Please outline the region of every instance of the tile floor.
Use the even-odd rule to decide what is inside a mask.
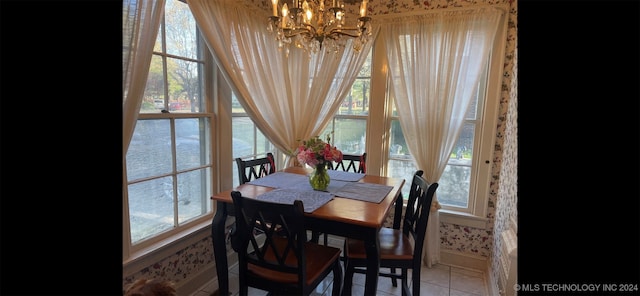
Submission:
[[[421,296],[488,296],[488,290],[486,286],[485,274],[481,271],[474,270],[441,264],[437,264],[431,268],[423,267],[421,271]],[[377,296],[401,295],[401,287],[393,287],[389,278],[380,277],[378,283]],[[230,267],[229,276],[229,285],[232,296],[238,296],[238,269],[237,264]],[[190,296],[211,296],[218,288],[217,278],[206,284]],[[353,280],[352,295],[363,295],[364,291],[365,275],[356,273]],[[319,296],[331,296],[332,273],[331,273],[312,295]],[[268,294],[265,291],[249,288],[249,296],[263,296]]]

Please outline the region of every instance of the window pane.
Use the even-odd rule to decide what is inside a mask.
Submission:
[[[156,120],[138,120],[135,129],[133,137],[130,143],[126,158],[127,164],[127,176],[129,181],[152,176],[167,174],[172,171],[171,142],[169,120],[165,119],[158,119]]]
[[[158,113],[161,109],[166,109],[164,99],[164,79],[162,61],[162,57],[157,55],[153,55],[151,61],[149,72],[145,89],[144,98],[140,109],[140,113]]]
[[[329,125],[320,136],[323,138],[333,130],[332,141],[334,146],[335,146],[345,154],[361,154],[365,152],[366,132],[366,119],[353,119],[335,118],[334,121],[335,127]]]
[[[205,213],[211,208],[210,194],[206,191],[206,187],[204,186],[210,178],[210,168],[202,169],[180,174],[178,176],[178,222],[182,223]]]
[[[265,154],[265,156],[267,152],[274,152],[273,146],[271,144],[268,140],[260,130],[256,128],[256,150],[255,154]]]
[[[208,132],[207,124],[205,119],[195,118],[190,118],[186,119],[176,119],[176,148],[177,170],[182,170],[202,166],[210,163],[209,151],[207,143],[202,141]]]
[[[466,208],[468,205],[469,190],[471,170],[471,166],[465,166],[453,165],[451,163],[445,167],[445,170],[439,182],[438,193],[437,192],[438,200],[441,204]]]
[[[187,4],[179,1],[166,1],[165,8],[166,26],[165,30],[166,34],[167,53],[183,57],[194,59],[198,57],[197,52],[196,23]]]
[[[255,125],[251,119],[243,113],[239,113],[244,116],[235,115],[232,119],[233,147],[233,179],[234,185],[239,185],[237,166],[235,162],[235,158],[250,159],[262,157],[266,156],[266,152],[276,152],[276,148]],[[242,110],[234,108],[234,113],[238,114],[235,110]]]
[[[408,198],[411,184],[414,174],[417,170],[412,160],[398,160],[390,159],[388,163],[388,176],[396,178],[401,178],[405,179],[405,184],[402,189],[403,198],[406,199]],[[439,191],[438,194],[439,197]]]
[[[417,169],[410,154],[398,119],[393,119],[391,122],[391,131],[388,166],[387,171],[387,176],[405,179],[406,183],[402,190],[403,198],[406,199],[408,198],[412,179]]]
[[[473,145],[475,124],[471,123],[465,123],[465,124],[451,154],[448,164],[445,169],[439,183],[438,194],[438,199],[441,204],[450,206],[467,208],[469,204],[469,195],[471,175],[471,168],[473,156]]]
[[[167,58],[169,93],[169,103],[168,110],[171,112],[185,113],[190,112],[197,112],[202,111],[198,108],[195,108],[199,96],[198,79],[198,63],[179,59]],[[192,108],[192,103],[194,104],[194,108]]]
[[[403,132],[401,128],[399,120],[391,120],[391,131],[390,146],[389,155],[390,159],[402,159],[411,160],[409,150],[404,137]]]
[[[344,100],[340,108],[336,114],[339,115],[367,115],[369,110],[369,102],[370,82],[370,78],[369,77],[365,78],[357,78],[352,87],[350,93],[348,93]]]
[[[236,158],[238,157],[243,158],[249,156],[253,154],[253,149],[255,142],[253,135],[254,125],[252,121],[249,117],[233,117],[232,122],[233,144],[233,157]]]
[[[174,225],[173,214],[173,198],[171,177],[165,177],[134,184],[128,186],[129,209],[132,244],[155,235],[163,231],[171,229]]]

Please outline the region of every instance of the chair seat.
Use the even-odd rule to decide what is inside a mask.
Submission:
[[[412,279],[419,279],[422,261],[422,252],[424,244],[430,209],[434,194],[439,185],[438,183],[428,183],[422,176],[425,171],[417,170],[413,177],[409,194],[402,219],[401,229],[382,227],[378,235],[380,255],[380,267],[390,268],[389,272],[378,271],[379,276],[391,278],[393,287],[397,287],[397,280],[401,279],[403,296],[420,296],[420,281],[413,280],[409,286],[409,269]],[[345,277],[342,295],[351,295],[354,273],[366,273],[367,259],[364,241],[346,238],[344,246]],[[395,269],[400,269],[399,274]]]
[[[414,241],[407,236],[403,235],[401,230],[383,227],[379,232],[380,252],[381,266],[384,266],[384,260],[406,260],[410,262],[413,258],[414,254]],[[366,259],[366,252],[363,241],[349,238],[348,237],[345,250],[346,256],[352,259]]]
[[[321,245],[314,243],[306,243],[304,246],[306,254],[310,254],[306,260],[307,285],[309,285],[318,279],[322,275],[322,271],[328,269],[334,261],[340,257],[341,251],[339,248],[332,247]],[[296,284],[298,278],[296,274],[278,272],[273,270],[260,267],[252,264],[248,264],[248,271],[268,280],[285,284]],[[285,261],[289,265],[293,266],[297,265],[297,261],[292,251]],[[287,243],[287,239],[274,239],[275,245],[279,248],[283,248]],[[274,254],[270,249],[265,254],[265,260],[276,262]]]

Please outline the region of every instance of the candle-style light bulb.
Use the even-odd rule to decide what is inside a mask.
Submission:
[[[277,16],[277,8],[278,0],[272,0],[273,10],[273,16]]]
[[[361,17],[365,17],[366,16],[366,12],[367,0],[363,0],[361,6],[360,11],[360,15]]]
[[[304,17],[306,21],[306,23],[310,23],[312,15],[312,13],[309,7],[309,5],[307,1],[305,0],[304,1],[302,5],[302,8],[305,14]]]
[[[286,21],[288,14],[288,7],[286,3],[284,3],[282,7],[282,27],[285,28],[286,26]]]
[[[311,23],[311,20],[313,16],[313,14],[311,10],[307,10],[305,15],[307,22],[307,23]]]

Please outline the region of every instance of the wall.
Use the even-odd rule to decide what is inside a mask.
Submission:
[[[496,207],[492,253],[490,260],[491,268],[490,280],[492,281],[491,286],[496,287],[499,277],[500,267],[500,259],[508,254],[502,254],[503,251],[500,233],[508,229],[510,219],[514,219],[517,224],[517,175],[518,177],[517,165],[517,62],[514,62],[510,78],[504,80],[510,80],[509,88],[507,92],[509,96],[507,112],[505,119],[504,139],[502,152],[502,168],[500,173]],[[515,43],[514,61],[517,61],[517,39]],[[517,22],[514,18],[514,27],[517,26]]]
[[[492,179],[487,207],[488,229],[476,228],[441,222],[440,232],[441,236],[441,250],[453,251],[486,259],[490,264],[491,286],[496,286],[498,262],[501,244],[499,234],[505,229],[511,216],[517,216],[516,206],[517,202],[516,190],[517,180],[517,147],[516,143],[517,127],[517,82],[516,77],[517,61],[516,57],[517,31],[517,0],[490,0],[486,1],[444,0],[431,1],[421,0],[371,0],[368,4],[372,15],[400,13],[421,10],[441,9],[455,7],[472,7],[478,5],[498,5],[509,4],[509,19],[502,91],[496,130],[496,140],[492,171]],[[151,277],[173,280],[179,287],[189,280],[207,278],[202,272],[213,270],[208,277],[215,276],[212,242],[209,236],[197,242],[188,244],[170,256],[123,278],[123,287],[140,277]],[[269,9],[271,1],[263,0],[246,0]]]

